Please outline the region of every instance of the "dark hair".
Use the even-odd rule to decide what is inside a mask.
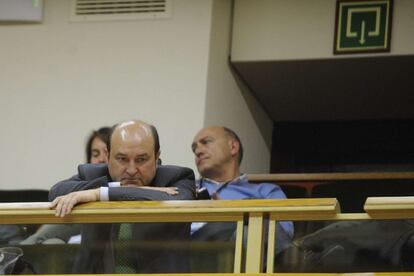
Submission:
[[[154,140],[154,150],[155,156],[158,152],[159,154],[160,149],[160,145],[158,132],[156,128],[154,127],[156,126],[150,125],[150,127]]]
[[[157,129],[153,125],[149,125],[154,141],[154,150],[155,156],[160,150],[160,146],[159,137]],[[107,143],[108,152],[110,152],[111,148],[110,149],[111,145],[110,140],[112,136],[113,131],[120,125],[118,124],[116,124],[112,126],[110,130],[111,131],[110,134],[108,144]]]
[[[232,130],[226,127],[223,127],[224,130],[226,134],[227,135],[231,138],[235,139],[239,144],[239,148],[238,157],[239,165],[241,164],[243,157],[243,147],[240,139],[236,133]]]
[[[110,127],[102,127],[97,130],[93,131],[88,138],[86,148],[86,152],[87,162],[90,163],[92,155],[92,143],[95,138],[98,138],[104,142],[109,150],[110,138],[112,131]]]

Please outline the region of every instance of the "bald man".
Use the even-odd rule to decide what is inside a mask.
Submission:
[[[243,156],[243,149],[241,141],[235,132],[223,126],[212,126],[201,129],[196,135],[193,140],[191,148],[195,156],[195,162],[201,178],[197,181],[197,187],[201,198],[205,199],[209,198],[214,199],[234,200],[247,199],[282,199],[287,198],[279,186],[272,183],[249,183],[245,174],[240,173],[240,166]],[[210,223],[203,225],[193,223],[192,228],[192,240],[228,240],[232,238],[235,230],[235,223]],[[285,221],[278,223],[279,233],[277,236],[277,252],[280,252],[291,245],[291,239],[293,235],[293,223]]]
[[[108,164],[86,164],[78,166],[78,175],[58,183],[51,188],[49,198],[52,202],[52,206],[56,211],[56,216],[63,217],[70,213],[73,207],[80,203],[95,201],[160,200],[189,200],[195,198],[195,189],[194,174],[191,169],[174,166],[165,166],[157,165],[160,154],[160,149],[158,135],[155,127],[141,121],[126,121],[114,127],[110,143]],[[74,267],[74,273],[114,273],[116,265],[116,253],[113,247],[113,240],[117,238],[119,230],[119,225],[107,224],[83,224],[81,248]],[[188,261],[185,254],[172,249],[161,251],[143,251],[137,248],[134,253],[134,263],[133,271],[128,272],[148,273],[188,272]],[[189,223],[157,223],[151,224],[141,223],[132,225],[132,239],[139,241],[169,241],[187,240],[189,236]]]

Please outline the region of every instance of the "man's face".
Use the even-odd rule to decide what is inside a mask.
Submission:
[[[209,127],[201,130],[195,137],[192,144],[192,149],[195,155],[195,162],[199,172],[202,177],[209,177],[215,174],[219,171],[225,170],[227,165],[234,156],[235,153],[232,147],[232,142],[227,136],[222,128],[218,127]]]
[[[131,129],[118,129],[114,131],[111,141],[111,148],[109,162],[108,166],[110,175],[112,180],[121,182],[121,186],[149,186],[156,173],[156,166],[158,155],[155,157],[154,148],[154,141],[150,132],[146,128],[135,128]]]

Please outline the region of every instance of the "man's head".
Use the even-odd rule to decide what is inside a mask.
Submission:
[[[114,128],[111,136],[108,168],[112,180],[121,182],[121,185],[148,186],[154,178],[156,171],[157,161],[160,155],[158,134],[155,127],[144,122],[140,121],[129,121],[118,124]]]
[[[240,174],[239,169],[243,154],[242,144],[236,133],[230,129],[220,126],[213,126],[211,127],[204,128],[198,132],[194,138],[192,145],[192,149],[195,155],[195,159],[196,165],[201,176],[209,178],[218,181],[227,181],[236,177]]]

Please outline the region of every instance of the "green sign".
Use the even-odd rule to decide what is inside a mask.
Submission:
[[[390,50],[392,0],[384,0],[372,1],[366,0],[362,1],[350,0],[337,0],[337,7],[335,33],[335,37],[334,54],[373,52],[381,52]]]

